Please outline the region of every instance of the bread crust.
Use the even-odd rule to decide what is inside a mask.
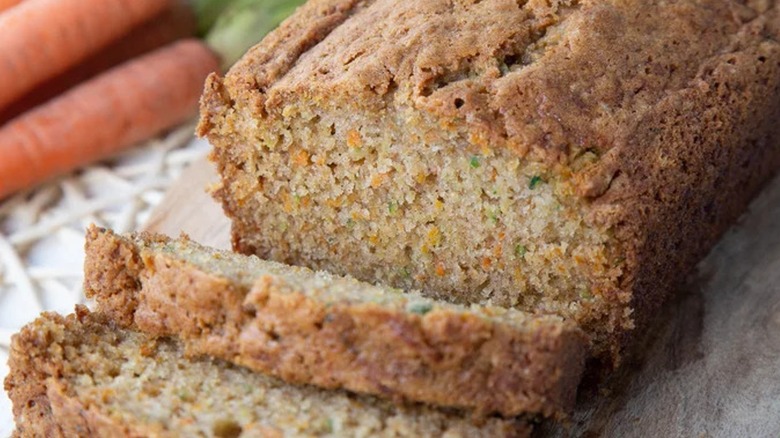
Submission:
[[[432,129],[455,129],[477,147],[508,148],[527,160],[546,162],[552,173],[572,172],[588,223],[615,237],[616,265],[623,273],[603,291],[603,299],[612,303],[609,312],[578,317],[596,344],[597,353],[617,360],[632,328],[644,326],[649,316],[687,276],[780,165],[780,131],[776,122],[780,112],[780,16],[776,2],[698,1],[659,2],[629,1],[590,1],[518,2],[501,0],[480,2],[406,1],[368,1],[327,35],[317,34],[308,51],[294,54],[283,40],[287,28],[302,28],[311,20],[305,12],[294,16],[268,40],[248,52],[223,80],[213,76],[204,94],[199,133],[224,150],[240,138],[241,127],[230,126],[230,112],[252,108],[259,122],[280,116],[289,97],[300,96],[325,104],[351,105],[357,111],[381,112],[389,108],[411,108],[433,119]],[[258,231],[225,189],[214,192],[233,221],[233,245],[242,252],[258,251],[242,238]],[[295,55],[283,73],[265,74],[266,58],[280,59]],[[582,168],[571,166],[584,153],[594,153],[599,159]],[[227,157],[216,153],[212,156],[223,171]],[[243,86],[254,81],[263,87]]]
[[[142,431],[107,418],[94,409],[85,406],[65,388],[58,378],[67,373],[67,364],[64,359],[63,350],[68,336],[83,336],[85,341],[89,336],[89,329],[84,329],[82,325],[98,324],[110,327],[111,323],[103,317],[91,314],[84,306],[76,306],[76,313],[66,318],[51,312],[44,312],[38,320],[14,336],[9,357],[10,371],[5,380],[4,386],[13,404],[13,412],[17,427],[13,436],[24,437],[90,437],[95,436],[136,438],[146,436]]]
[[[151,242],[165,242],[162,237],[143,234],[127,238],[94,227],[88,230],[85,289],[88,297],[96,298],[99,310],[116,320],[157,336],[175,335],[185,340],[190,353],[211,355],[296,383],[304,383],[332,389],[342,388],[392,399],[430,403],[436,405],[471,409],[482,415],[496,413],[511,416],[528,413],[562,417],[573,407],[587,346],[584,336],[570,325],[554,319],[532,318],[518,326],[491,320],[476,312],[436,308],[422,315],[384,305],[365,302],[350,302],[348,298],[331,302],[309,296],[312,291],[298,290],[281,275],[262,275],[249,287],[148,246]],[[125,273],[134,276],[135,288],[126,288]],[[207,251],[196,244],[184,241],[194,251]],[[143,261],[136,269],[135,260]]]

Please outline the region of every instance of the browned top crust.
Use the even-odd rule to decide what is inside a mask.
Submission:
[[[399,107],[410,106],[443,118],[464,121],[494,146],[509,145],[523,152],[529,148],[554,160],[564,160],[590,149],[602,154],[626,141],[644,114],[665,97],[689,86],[705,65],[724,54],[770,38],[770,29],[748,32],[766,25],[772,1],[689,0],[673,2],[636,0],[608,1],[474,0],[366,1],[312,1],[252,50],[229,73],[224,83],[231,98],[252,101],[266,112],[278,111],[284,104],[286,95],[303,93],[316,99],[337,99],[350,96],[362,106],[383,100]]]

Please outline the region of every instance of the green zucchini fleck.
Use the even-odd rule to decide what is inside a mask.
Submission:
[[[409,302],[406,306],[406,310],[411,313],[413,313],[421,315],[425,315],[433,309],[433,305],[431,303],[423,302]]]

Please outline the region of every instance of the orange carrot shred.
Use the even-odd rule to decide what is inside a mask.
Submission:
[[[172,0],[27,0],[0,15],[0,104],[1,109],[29,91],[42,82],[63,72],[123,35],[136,25],[146,21],[169,7]]]
[[[76,87],[59,97],[11,121],[0,129],[0,198],[96,160],[105,158],[130,145],[153,136],[195,114],[205,77],[218,70],[219,61],[215,54],[197,39],[187,39],[155,51],[114,68]]]

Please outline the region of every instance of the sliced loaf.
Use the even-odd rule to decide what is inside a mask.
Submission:
[[[18,437],[214,437],[218,438],[343,436],[358,437],[394,437],[409,436],[432,437],[499,437],[528,436],[529,429],[524,422],[489,418],[478,426],[461,417],[420,406],[399,407],[370,397],[289,385],[280,381],[219,360],[188,357],[180,341],[170,338],[156,338],[116,327],[106,318],[80,307],[67,318],[49,312],[27,326],[13,338],[5,387],[12,399]]]
[[[200,133],[209,138],[222,183],[214,193],[232,222],[233,246],[240,252],[422,292],[466,303],[489,303],[558,314],[577,321],[594,340],[595,351],[618,354],[629,330],[642,323],[706,253],[780,165],[780,10],[776,1],[697,0],[566,0],[544,1],[488,0],[312,0],[244,56],[223,79],[212,75],[202,99]]]
[[[508,416],[527,413],[548,416],[560,415],[572,408],[586,353],[585,339],[578,329],[554,316],[531,316],[515,310],[476,306],[467,307],[429,299],[417,293],[366,284],[352,279],[266,261],[254,257],[209,249],[184,238],[177,240],[146,234],[123,236],[93,227],[88,232],[86,247],[85,288],[87,296],[97,299],[98,309],[121,323],[155,335],[175,335],[183,339],[191,353],[212,355],[296,383],[305,383],[327,388],[339,388],[391,398],[473,410],[479,414],[497,413]]]

